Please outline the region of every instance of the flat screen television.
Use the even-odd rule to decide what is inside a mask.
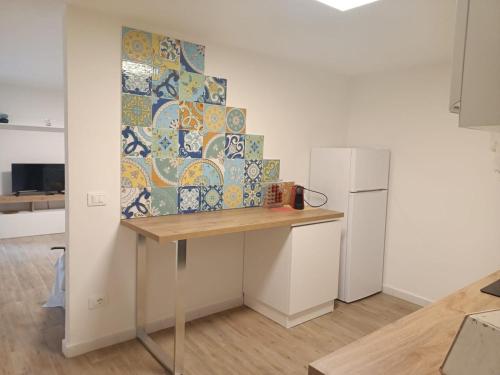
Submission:
[[[33,192],[63,192],[65,189],[65,183],[64,164],[23,164],[17,163],[12,165],[11,171],[12,173],[12,193]]]

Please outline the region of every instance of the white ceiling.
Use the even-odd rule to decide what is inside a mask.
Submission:
[[[456,0],[382,0],[344,13],[312,0],[66,0],[66,2],[108,13],[113,13],[165,25],[166,29],[175,30],[182,34],[191,35],[199,40],[232,46],[297,61],[313,66],[321,66],[340,73],[353,75],[424,64],[449,61],[451,57]],[[1,7],[0,16],[0,81],[8,78],[42,84],[62,83],[62,0],[0,0]]]

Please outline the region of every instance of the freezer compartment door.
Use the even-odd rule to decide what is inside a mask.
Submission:
[[[384,258],[387,196],[387,191],[372,191],[374,192],[350,193],[349,198],[349,204],[345,251],[344,278],[341,282],[346,283],[339,288],[345,292],[341,299],[348,303],[374,294],[382,290],[383,265]]]
[[[389,150],[366,149],[359,149],[353,148],[351,157],[350,190],[351,192],[355,192],[386,189],[388,188],[389,167],[390,161],[390,154]]]

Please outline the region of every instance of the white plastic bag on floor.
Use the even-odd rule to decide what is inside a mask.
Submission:
[[[65,254],[63,253],[56,262],[55,266],[56,276],[54,284],[52,290],[52,292],[47,302],[43,307],[65,307],[65,288],[64,284],[65,274]]]

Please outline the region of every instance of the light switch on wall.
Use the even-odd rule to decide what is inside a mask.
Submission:
[[[101,192],[88,192],[87,195],[87,206],[91,207],[94,206],[102,206],[106,205],[106,198],[105,193]]]

